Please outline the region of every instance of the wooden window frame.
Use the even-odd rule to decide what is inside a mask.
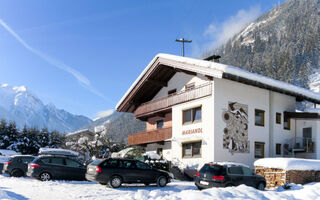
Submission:
[[[191,82],[193,83],[186,84],[185,87],[185,91],[191,90],[195,88],[195,82]]]
[[[164,120],[162,119],[160,119],[156,121],[156,129],[159,129],[164,128]],[[158,127],[158,122],[159,122],[162,121],[162,127]]]
[[[168,96],[175,95],[177,93],[177,89],[176,88],[168,91]]]
[[[201,158],[202,156],[202,140],[197,140],[195,141],[191,141],[183,142],[181,143],[182,151],[182,158]],[[191,144],[191,153],[192,155],[190,156],[185,156],[184,153],[184,145],[186,145],[187,144]],[[193,155],[193,143],[194,144],[196,143],[200,143],[200,153],[195,155]]]
[[[186,125],[200,122],[202,121],[202,105],[198,106],[182,110],[182,125]],[[184,119],[184,112],[188,111],[191,110],[191,121],[189,121],[185,122]],[[195,117],[196,111],[199,107],[200,108],[201,114],[201,119],[197,120],[195,120]]]
[[[276,124],[281,124],[281,117],[282,119],[281,113],[277,112],[276,113]]]
[[[264,127],[265,125],[265,111],[260,109],[255,109],[255,116],[254,114],[255,118],[255,125],[258,126]],[[256,119],[256,115],[258,112],[262,112],[263,113],[262,120],[262,124],[257,123]]]
[[[282,150],[281,147],[282,149],[282,144],[280,143],[276,143],[276,155],[282,155]]]
[[[255,142],[254,145],[254,157],[257,158],[264,158],[265,156],[265,142]],[[256,145],[263,145],[262,154],[262,156],[256,155]]]
[[[283,126],[284,130],[290,130],[291,128],[291,119],[287,117],[286,118],[284,114],[283,117],[284,115],[283,122]],[[287,127],[286,125],[287,122]],[[286,121],[287,120],[289,121]]]

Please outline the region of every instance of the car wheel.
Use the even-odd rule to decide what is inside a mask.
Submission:
[[[122,182],[122,181],[121,177],[117,176],[113,176],[113,178],[112,176],[108,182],[108,186],[112,188],[119,188],[121,186]]]
[[[257,189],[263,191],[265,190],[265,184],[262,182],[261,182],[257,185]]]
[[[202,191],[200,190],[204,189],[202,188],[198,186],[197,185],[198,190]]]
[[[157,185],[158,187],[162,187],[166,186],[167,182],[167,178],[165,176],[162,176],[158,177],[157,181]]]
[[[12,172],[10,174],[10,176],[16,177],[20,177],[23,176],[23,172],[22,171],[18,169],[16,169],[12,170]]]
[[[40,180],[43,181],[47,181],[51,180],[51,175],[49,173],[45,172],[44,172],[40,174]]]

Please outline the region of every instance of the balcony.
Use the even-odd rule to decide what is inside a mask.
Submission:
[[[158,112],[167,110],[171,108],[173,106],[182,103],[190,101],[204,97],[209,96],[212,94],[212,84],[210,83],[205,83],[207,84],[200,85],[192,89],[181,91],[172,95],[153,100],[142,104],[136,109],[134,113],[136,118],[139,118],[145,116],[151,115]]]
[[[137,133],[128,135],[128,145],[134,145],[150,143],[155,142],[159,142],[163,141],[172,137],[172,127],[167,127],[169,128],[164,128],[151,131]]]

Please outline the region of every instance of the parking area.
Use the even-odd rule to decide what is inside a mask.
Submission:
[[[193,182],[177,181],[169,183],[166,187],[162,188],[157,187],[154,185],[147,187],[140,185],[133,185],[121,187],[120,189],[111,189],[96,183],[85,181],[53,181],[41,182],[41,181],[29,178],[16,178],[0,175],[0,199],[15,199],[24,200],[28,199],[41,200],[62,199],[66,200],[83,199],[108,199],[127,200],[132,199],[143,200],[147,199],[162,200],[175,200],[182,199],[184,200],[199,199],[203,200],[208,199],[290,199],[318,199],[320,195],[320,183],[312,183],[304,186],[298,185],[294,185],[291,190],[281,191],[272,190],[266,191],[260,191],[253,188],[242,185],[237,187],[221,188],[214,188],[198,191]]]

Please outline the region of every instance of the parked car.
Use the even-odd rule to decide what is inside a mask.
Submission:
[[[52,179],[75,180],[85,180],[85,178],[86,166],[68,156],[60,156],[47,155],[43,156],[40,156],[36,158],[30,163],[29,162],[27,176],[39,179],[43,181],[47,181]]]
[[[20,153],[18,153],[12,150],[2,149],[0,149],[0,174],[2,174],[3,168],[5,162],[9,161],[10,157],[11,156],[16,155],[20,155]]]
[[[137,160],[126,159],[116,158],[105,159],[97,160],[91,163],[87,166],[86,179],[91,181],[95,181],[113,188],[117,188],[121,186],[122,183],[144,183],[146,186],[152,183],[156,183],[159,187],[163,187],[170,182],[173,175],[165,171],[151,168],[148,164]]]
[[[263,191],[266,185],[266,181],[265,178],[259,175],[254,174],[251,169],[241,164],[233,163],[206,163],[196,174],[195,180],[195,184],[199,190],[214,187],[220,187],[237,186],[243,184],[253,187]]]
[[[4,166],[2,172],[4,174],[8,174],[11,176],[17,177],[26,176],[26,174],[28,167],[28,163],[29,163],[34,160],[35,157],[30,155],[18,155],[14,156],[11,156],[8,161],[4,163]]]

